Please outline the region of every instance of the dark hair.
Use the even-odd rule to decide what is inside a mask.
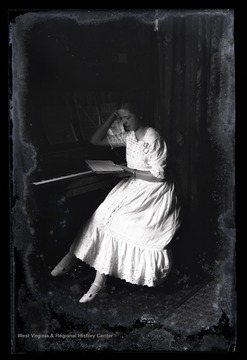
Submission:
[[[143,107],[141,103],[140,104],[140,100],[133,96],[124,96],[120,101],[118,107],[119,108],[125,109],[130,111],[130,112],[134,114],[138,117],[142,117],[143,115]]]

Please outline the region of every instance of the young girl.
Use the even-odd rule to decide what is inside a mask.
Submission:
[[[96,269],[95,279],[90,288],[78,302],[84,303],[93,300],[106,283],[106,275],[114,276],[133,284],[144,285],[151,287],[156,286],[164,280],[170,270],[171,264],[168,246],[180,224],[180,207],[174,184],[167,176],[167,148],[165,142],[154,128],[146,126],[142,121],[142,117],[137,107],[129,102],[123,102],[116,113],[112,114],[95,132],[91,139],[91,143],[99,146],[126,147],[126,154],[127,166],[121,166],[129,176],[122,179],[110,192],[81,230],[71,246],[69,252],[51,272],[52,276],[58,276],[70,270],[76,263],[78,259],[85,262]],[[108,130],[118,116],[122,121],[126,132],[116,135],[108,135]]]

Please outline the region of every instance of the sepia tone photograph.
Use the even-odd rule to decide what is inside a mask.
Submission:
[[[235,66],[234,11],[229,9],[60,9],[8,10],[9,74],[9,124],[11,143],[10,170],[11,203],[10,264],[11,300],[11,353],[97,352],[126,353],[186,353],[235,352],[237,340],[235,185]]]

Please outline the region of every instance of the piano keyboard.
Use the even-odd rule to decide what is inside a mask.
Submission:
[[[91,171],[86,171],[78,173],[62,176],[54,178],[43,180],[31,183],[34,185],[41,185],[49,183],[63,180],[72,178],[89,174],[91,174],[94,172],[90,170]]]

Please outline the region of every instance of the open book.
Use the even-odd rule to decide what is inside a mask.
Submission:
[[[119,166],[117,165],[112,161],[110,160],[85,160],[90,169],[96,173],[120,173],[125,171]]]

